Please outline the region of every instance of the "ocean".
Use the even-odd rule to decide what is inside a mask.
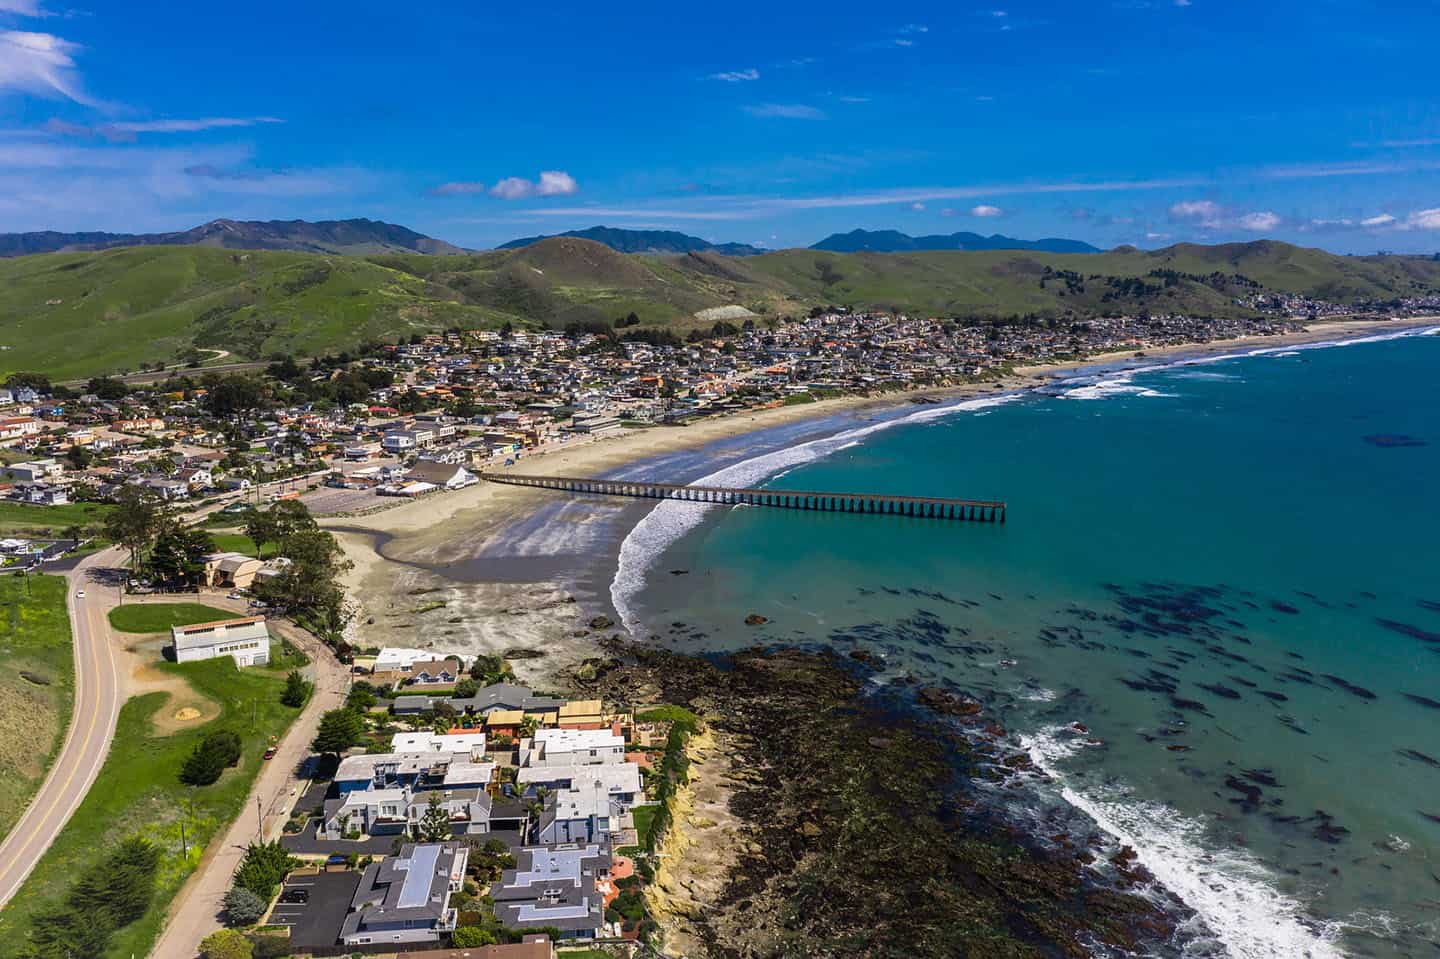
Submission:
[[[1136,850],[1139,860],[1195,913],[1174,955],[1253,957],[1433,956],[1440,937],[1440,342],[1434,331],[1346,342],[1088,371],[1037,393],[1011,394],[828,421],[629,467],[624,474],[707,479],[714,484],[1001,499],[1009,506],[1005,525],[665,502],[647,511],[622,543],[610,598],[632,635],[687,651],[712,651],[764,643],[796,643],[879,653],[887,662],[876,683],[907,675],[948,683],[979,698],[1044,772],[1023,795],[1000,796],[1018,822],[1054,816],[1054,805],[1088,818]]]

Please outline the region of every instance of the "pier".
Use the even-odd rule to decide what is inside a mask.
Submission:
[[[948,520],[1005,523],[1006,504],[1002,501],[855,493],[715,487],[632,480],[613,480],[481,472],[479,478],[488,482],[572,493],[683,501],[724,505],[744,505],[810,511],[889,515]]]

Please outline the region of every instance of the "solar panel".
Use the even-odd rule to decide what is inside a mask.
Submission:
[[[398,902],[399,908],[418,908],[427,904],[441,848],[437,845],[422,845],[415,848],[411,856],[406,876],[403,882]]]

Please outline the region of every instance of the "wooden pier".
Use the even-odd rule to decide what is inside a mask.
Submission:
[[[489,482],[573,493],[684,501],[725,505],[744,505],[827,512],[896,515],[947,520],[1005,523],[1006,503],[998,501],[879,494],[713,487],[632,480],[613,480],[482,472],[478,477]]]

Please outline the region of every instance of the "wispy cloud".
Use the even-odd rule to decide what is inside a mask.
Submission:
[[[8,13],[32,17],[42,16],[37,0],[0,0],[0,13]]]
[[[270,116],[248,117],[215,117],[192,119],[166,119],[143,121],[114,122],[95,125],[84,125],[53,118],[44,125],[46,131],[57,135],[87,137],[101,137],[116,143],[133,141],[141,134],[168,134],[206,131],[216,129],[240,128],[285,122],[279,118]]]
[[[1170,220],[1198,223],[1201,227],[1214,228],[1220,226],[1224,212],[1220,205],[1210,200],[1188,200],[1174,203],[1168,210]]]
[[[505,200],[515,200],[542,197],[573,195],[579,191],[578,181],[565,171],[542,171],[536,181],[514,176],[502,178],[493,185],[478,181],[450,181],[431,190],[431,195],[444,196],[487,194]]]
[[[971,216],[983,218],[998,217],[1004,215],[1004,210],[998,206],[983,204],[972,207],[969,212]]]
[[[525,211],[529,214],[547,217],[595,217],[619,219],[649,218],[655,220],[738,220],[750,218],[750,214],[741,211],[721,210],[687,210],[659,209],[644,207],[602,207],[581,206],[577,207],[548,207]]]
[[[1413,212],[1406,218],[1405,225],[1406,229],[1435,230],[1440,230],[1440,208],[1432,208]]]
[[[765,118],[797,119],[816,120],[825,119],[825,114],[820,110],[812,106],[801,104],[788,104],[767,103],[744,106],[745,111],[754,117]]]
[[[1268,232],[1280,226],[1282,219],[1279,215],[1271,211],[1254,211],[1239,216],[1238,223],[1241,228],[1253,232]]]
[[[1382,227],[1387,226],[1396,222],[1396,218],[1392,215],[1387,213],[1378,214],[1361,220],[1361,225],[1369,228]]]
[[[754,81],[760,78],[759,70],[752,68],[740,70],[720,72],[710,74],[709,79],[732,83]]]
[[[95,101],[85,94],[78,76],[74,54],[81,50],[79,45],[47,33],[6,30],[0,32],[0,93],[9,90],[41,96],[60,96],[83,105],[95,106]]]

